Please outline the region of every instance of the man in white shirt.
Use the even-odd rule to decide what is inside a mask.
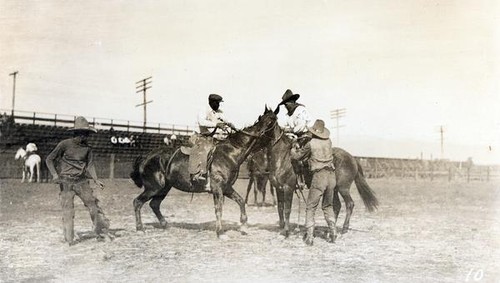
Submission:
[[[220,108],[220,103],[223,102],[223,98],[219,95],[215,94],[210,94],[208,98],[209,106],[206,110],[199,113],[198,118],[198,123],[200,130],[200,134],[195,134],[191,140],[193,145],[189,161],[189,168],[188,168],[193,184],[205,182],[205,186],[206,190],[209,190],[209,185],[207,171],[208,156],[215,146],[214,139],[218,140],[222,140],[226,138],[229,129],[235,127],[225,119],[223,112]],[[208,135],[215,131],[213,137]]]
[[[292,133],[300,137],[303,134],[307,132],[307,127],[312,127],[314,121],[313,121],[304,105],[297,103],[297,101],[301,94],[295,94],[288,88],[282,97],[282,101],[279,105],[285,105],[287,112],[287,119],[285,125],[285,132]]]
[[[303,145],[311,138],[307,135],[308,131],[308,127],[312,127],[314,123],[307,110],[304,105],[297,103],[297,101],[301,94],[295,94],[288,88],[282,97],[282,102],[278,105],[285,105],[287,112],[287,119],[284,126],[284,130],[286,134],[296,140],[295,146],[301,147]],[[297,176],[297,185],[302,189],[306,189],[307,187],[305,183],[304,174],[306,165],[299,161],[293,160],[292,163],[294,170]]]

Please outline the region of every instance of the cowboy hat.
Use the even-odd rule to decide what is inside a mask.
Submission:
[[[74,128],[70,129],[67,130],[69,131],[87,131],[97,133],[97,130],[89,126],[89,122],[83,117],[79,116],[80,117],[76,117],[74,123]]]
[[[208,101],[213,101],[224,102],[222,97],[220,95],[216,94],[210,94],[208,98],[210,100]]]
[[[330,134],[329,130],[326,127],[325,129],[325,124],[323,120],[317,119],[314,123],[312,127],[307,127],[307,128],[313,135],[321,139],[328,139]]]
[[[284,104],[291,101],[295,102],[300,96],[300,94],[295,94],[289,89],[287,89],[283,95],[282,98],[282,102],[280,102],[280,104]]]

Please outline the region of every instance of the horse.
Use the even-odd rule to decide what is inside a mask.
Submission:
[[[247,163],[249,174],[249,181],[248,185],[245,199],[245,203],[248,203],[248,198],[253,185],[254,185],[254,203],[259,206],[265,205],[266,191],[266,186],[269,180],[268,163],[267,152],[264,150],[262,150],[250,156],[249,157]],[[272,195],[273,201],[273,205],[276,206],[276,203],[274,191],[274,187],[270,183],[270,191]],[[258,203],[257,199],[258,191],[260,191],[262,195],[262,203]]]
[[[209,163],[210,190],[213,195],[216,219],[215,233],[219,239],[228,239],[222,229],[222,212],[223,196],[228,197],[237,203],[240,208],[240,234],[246,234],[247,218],[244,199],[234,190],[233,185],[237,179],[240,167],[248,155],[265,147],[271,138],[268,134],[277,124],[277,117],[275,113],[266,107],[265,111],[252,126],[246,127],[241,130],[236,130],[228,135],[227,139],[216,144]],[[192,193],[200,193],[205,192],[203,183],[196,187],[192,185],[188,168],[189,157],[179,148],[172,153],[160,148],[154,150],[145,157],[138,157],[135,162],[130,177],[138,187],[144,187],[144,191],[133,200],[136,220],[136,229],[139,231],[144,229],[140,211],[144,203],[151,201],[150,206],[157,217],[161,226],[165,228],[167,223],[160,210],[160,205],[171,189],[173,187],[182,191]]]
[[[271,182],[277,191],[279,220],[279,225],[282,230],[282,234],[286,237],[290,235],[289,226],[289,221],[294,190],[298,189],[297,184],[297,177],[292,167],[291,148],[293,143],[292,139],[288,137],[280,127],[275,127],[273,135],[274,139],[268,146],[269,161],[271,174],[270,178]],[[341,207],[339,193],[344,200],[346,207],[346,216],[342,230],[342,234],[347,233],[349,229],[350,221],[354,206],[354,203],[350,194],[350,188],[353,182],[355,183],[359,193],[367,210],[371,212],[377,208],[379,202],[374,192],[366,182],[361,165],[351,154],[340,148],[333,148],[333,160],[335,168],[336,185],[334,189],[333,204],[334,215],[336,224]],[[306,174],[305,179],[310,186],[311,177]]]
[[[31,183],[36,169],[37,182],[40,182],[41,175],[40,174],[41,158],[38,154],[32,153],[37,150],[35,143],[29,143],[26,147],[26,151],[22,147],[18,149],[15,155],[15,160],[22,160],[22,169],[23,173],[22,178],[22,182],[24,182],[27,176],[29,178],[29,182]]]

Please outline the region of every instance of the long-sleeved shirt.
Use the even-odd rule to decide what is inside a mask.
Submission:
[[[288,117],[286,121],[284,127],[290,129],[293,133],[297,134],[301,134],[307,132],[307,126],[311,127],[313,124],[313,122],[307,110],[303,105],[299,105],[294,111],[292,115]]]
[[[215,110],[209,107],[206,110],[202,111],[198,114],[198,123],[200,130],[201,134],[207,134],[212,132],[218,123],[228,123],[221,109]],[[216,134],[215,132],[214,138],[221,139],[225,138],[226,134],[222,129],[217,129]]]
[[[93,155],[91,149],[87,143],[79,143],[77,139],[71,138],[60,142],[46,158],[46,163],[48,168],[53,176],[58,175],[63,178],[68,178],[73,180],[84,179],[87,177],[86,173],[88,173],[92,179],[97,180],[97,176],[93,160]],[[59,173],[56,169],[56,165],[58,165]]]
[[[313,138],[306,144],[301,148],[292,148],[291,155],[292,159],[304,161],[308,161],[310,166],[310,170],[314,172],[326,168],[334,168],[333,161],[333,153],[332,144],[330,139],[323,139]]]

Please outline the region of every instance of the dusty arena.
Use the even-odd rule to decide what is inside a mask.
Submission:
[[[221,241],[215,235],[213,201],[210,194],[189,194],[173,190],[163,203],[162,210],[169,223],[167,229],[160,229],[157,220],[148,205],[143,206],[142,214],[146,232],[136,232],[132,201],[142,191],[127,180],[106,180],[106,190],[95,192],[110,220],[115,239],[109,242],[97,242],[93,234],[88,212],[79,199],[76,203],[75,227],[80,241],[72,248],[63,242],[58,190],[54,184],[21,184],[19,180],[1,180],[0,233],[0,282],[432,282],[498,282],[500,257],[499,188],[495,182],[450,183],[404,180],[368,179],[382,203],[376,213],[367,213],[353,185],[352,191],[356,205],[351,223],[351,230],[331,245],[324,240],[325,224],[320,210],[315,218],[319,221],[314,246],[308,247],[302,241],[304,214],[304,205],[295,198],[292,219],[295,229],[293,234],[288,240],[279,235],[277,211],[269,199],[264,207],[248,205],[249,235],[242,235],[238,232],[239,210],[235,202],[225,199],[223,221],[229,240]],[[247,180],[239,180],[236,185],[239,192],[244,193]],[[341,227],[342,213],[337,228]]]

